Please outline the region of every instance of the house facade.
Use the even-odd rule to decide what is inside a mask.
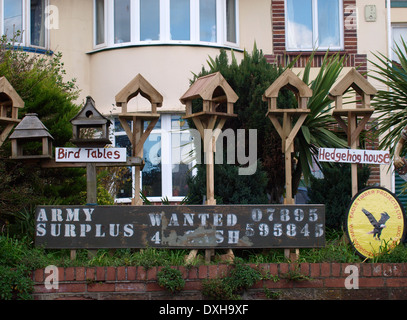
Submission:
[[[142,187],[151,201],[160,201],[165,198],[171,201],[180,201],[187,194],[185,174],[190,174],[191,163],[182,159],[190,151],[188,144],[192,137],[184,130],[188,124],[181,118],[185,112],[185,106],[179,100],[189,87],[194,73],[199,73],[209,57],[217,57],[221,48],[234,52],[237,59],[242,59],[245,50],[251,53],[254,43],[262,50],[270,63],[286,63],[301,54],[294,68],[299,73],[313,50],[318,50],[312,63],[316,73],[327,50],[348,56],[344,73],[352,67],[358,67],[361,72],[373,70],[370,61],[375,61],[374,52],[392,56],[391,46],[400,41],[400,36],[407,38],[407,1],[363,0],[149,0],[0,0],[2,34],[9,34],[13,30],[24,30],[19,43],[27,50],[46,54],[48,50],[62,53],[67,79],[75,78],[81,91],[78,103],[83,104],[89,95],[93,98],[98,110],[114,122],[112,139],[115,146],[129,147],[129,141],[117,118],[121,110],[115,103],[115,97],[137,74],[141,74],[163,97],[163,103],[159,110],[161,117],[144,146],[145,167],[141,179]],[[129,202],[133,196],[134,172],[129,168],[116,194],[118,202]],[[394,174],[385,167],[374,167],[373,181],[395,192],[396,186]],[[150,103],[139,95],[129,102],[128,109],[134,111],[144,111]],[[382,89],[381,84],[368,77],[374,87]]]

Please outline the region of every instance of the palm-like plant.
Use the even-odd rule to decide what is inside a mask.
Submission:
[[[378,80],[388,88],[387,90],[378,90],[378,91],[372,104],[379,115],[377,119],[377,124],[376,128],[378,133],[383,137],[380,142],[379,147],[382,149],[390,149],[393,156],[394,152],[394,146],[400,137],[402,129],[407,126],[407,58],[405,54],[407,46],[402,38],[401,47],[397,45],[394,51],[400,60],[400,63],[395,62],[381,53],[375,55],[379,62],[369,61],[377,68],[371,76],[371,77]]]
[[[345,56],[341,57],[337,54],[331,56],[325,55],[320,70],[314,80],[310,81],[310,71],[314,52],[309,59],[303,72],[302,79],[314,92],[308,103],[308,108],[310,111],[296,138],[295,150],[298,161],[296,169],[293,175],[293,180],[294,192],[301,178],[301,173],[307,185],[312,174],[311,169],[314,163],[319,163],[316,161],[312,162],[318,157],[318,150],[320,147],[339,148],[347,147],[347,142],[329,129],[336,123],[330,112],[333,107],[332,102],[328,95],[331,88],[337,79],[343,67]]]

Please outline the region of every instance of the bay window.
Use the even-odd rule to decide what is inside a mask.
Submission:
[[[286,0],[286,20],[286,44],[287,50],[326,50],[328,49],[339,50],[343,48],[343,7],[342,0]]]
[[[94,45],[95,49],[106,47],[117,47],[126,45],[161,44],[196,44],[238,47],[238,0],[94,0]]]
[[[1,18],[1,34],[6,36],[8,40],[14,40],[15,43],[24,46],[32,46],[42,48],[47,48],[47,31],[45,25],[45,13],[47,2],[47,0],[0,0],[0,5],[2,14]]]
[[[186,196],[188,191],[187,182],[188,176],[192,175],[193,158],[192,151],[193,149],[192,138],[186,121],[182,119],[181,115],[175,114],[162,114],[158,122],[144,144],[143,152],[143,156],[145,164],[140,176],[141,188],[144,195],[151,201],[155,201],[159,202],[166,198],[170,201],[181,201]],[[121,182],[117,189],[116,202],[126,203],[131,201],[134,196],[135,176],[135,169],[129,166],[122,175]],[[125,147],[128,151],[128,155],[131,155],[131,144],[118,119],[115,122],[114,142],[116,147]],[[143,129],[146,129],[149,123],[145,121]],[[129,124],[131,127],[131,120]]]

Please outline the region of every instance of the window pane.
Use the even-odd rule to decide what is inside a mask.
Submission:
[[[340,34],[339,11],[339,0],[318,0],[318,46],[323,48],[336,47],[340,47]]]
[[[313,47],[312,18],[312,0],[287,0],[287,49],[310,49]]]
[[[172,116],[171,122],[172,158],[172,196],[186,196],[188,192],[188,186],[187,184],[188,178],[191,174],[192,162],[192,154],[193,146],[191,136],[188,130],[188,125],[186,120],[182,120],[180,116]]]
[[[216,0],[200,0],[200,41],[216,42],[217,40],[216,12]]]
[[[114,42],[117,43],[130,42],[130,0],[115,0],[114,3]]]
[[[143,41],[160,40],[160,0],[140,0],[140,40]]]
[[[17,31],[23,32],[22,17],[22,0],[4,0],[4,32],[7,36],[7,39],[12,39]],[[18,42],[21,42],[20,38],[15,40]]]
[[[402,40],[407,43],[407,26],[393,26],[392,31],[393,43],[392,60],[396,61],[400,63],[399,59],[397,55],[397,54],[393,51],[397,49],[397,46],[401,49],[404,54],[406,54],[404,47],[402,43]]]
[[[145,165],[142,172],[142,191],[145,196],[162,197],[161,170],[161,135],[156,133],[151,133],[148,138],[144,144],[144,150],[143,148]]]
[[[45,0],[31,0],[31,14],[30,18],[31,22],[30,32],[31,40],[31,44],[36,46],[45,47],[45,16],[44,18],[45,10]]]
[[[230,42],[235,43],[237,42],[236,35],[236,0],[227,0],[226,3],[226,7],[227,15],[226,20],[227,18],[227,41]]]
[[[190,40],[190,0],[170,0],[170,31],[172,40]]]
[[[96,45],[103,44],[105,41],[105,30],[104,24],[105,26],[104,15],[104,10],[105,12],[104,4],[104,0],[96,0],[96,12],[95,16],[96,20],[95,26],[96,30]]]

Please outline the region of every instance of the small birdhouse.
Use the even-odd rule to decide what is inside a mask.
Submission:
[[[186,105],[186,114],[184,118],[192,118],[209,116],[228,117],[234,117],[238,116],[234,112],[234,104],[238,99],[237,95],[230,86],[221,74],[220,71],[212,74],[198,78],[185,93],[180,99],[181,102]],[[203,99],[202,111],[194,112],[192,110],[192,100]]]
[[[109,128],[111,121],[105,117],[96,109],[94,100],[89,95],[84,106],[74,118],[70,121],[73,126],[73,136],[70,141],[79,147],[103,147],[108,144],[112,144],[109,138]]]
[[[33,159],[52,158],[52,142],[53,138],[47,129],[35,113],[30,113],[25,116],[19,124],[18,124],[9,138],[12,144],[12,159]],[[41,148],[37,145],[42,145]],[[41,149],[41,151],[37,150]]]
[[[5,77],[1,77],[0,80],[0,146],[1,146],[16,124],[20,123],[20,119],[18,119],[18,109],[23,108],[24,106],[24,102],[11,85]]]

